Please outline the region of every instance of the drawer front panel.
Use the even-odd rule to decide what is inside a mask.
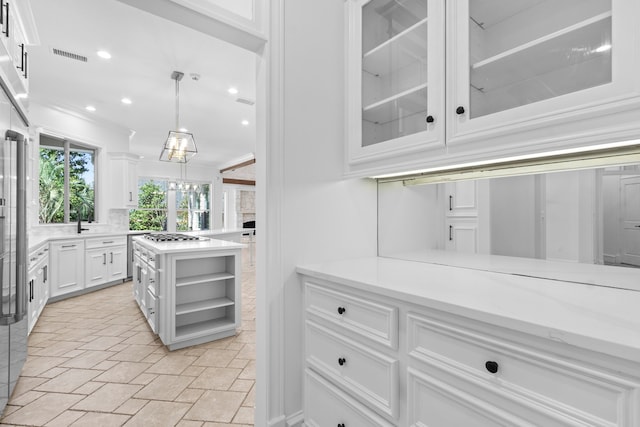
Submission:
[[[308,320],[306,327],[306,352],[307,364],[363,402],[367,404],[378,413],[395,418],[398,418],[399,380],[398,361],[356,343],[346,341],[337,334]]]
[[[485,427],[571,427],[584,426],[588,425],[569,418],[565,418],[555,413],[547,411],[537,411],[529,406],[505,399],[501,399],[474,386],[463,379],[458,382],[452,378],[442,379],[414,369],[409,367],[407,379],[407,395],[408,425],[412,427],[441,427],[462,426]],[[484,400],[485,396],[492,401]]]
[[[127,244],[126,236],[118,236],[114,237],[90,238],[86,238],[86,249],[114,246],[126,246]]]
[[[334,427],[342,424],[346,427],[392,427],[389,423],[372,413],[348,396],[337,389],[314,372],[307,370],[305,377],[305,425],[315,427]]]
[[[571,413],[576,414],[591,425],[625,425],[625,413],[629,413],[628,408],[621,410],[624,406],[630,405],[633,399],[632,395],[638,386],[591,368],[562,361],[550,354],[544,354],[470,330],[410,313],[408,317],[408,349],[413,358],[429,363],[434,360],[492,382],[502,389],[556,408],[561,411],[565,411],[567,406],[571,407]],[[498,365],[487,366],[487,362],[494,362]],[[497,368],[497,372],[491,373],[489,369]]]
[[[313,314],[341,327],[394,349],[398,347],[398,309],[394,307],[367,300],[364,298],[331,290],[307,281],[305,285],[306,308],[307,312]]]

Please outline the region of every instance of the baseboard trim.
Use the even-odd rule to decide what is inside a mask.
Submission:
[[[304,414],[302,410],[290,415],[286,418],[286,426],[289,427],[301,427],[303,426],[304,418]]]

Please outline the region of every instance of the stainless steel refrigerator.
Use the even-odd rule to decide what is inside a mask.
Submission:
[[[6,94],[4,82],[0,81],[0,135],[5,136],[0,143],[0,416],[12,393],[26,359],[27,349],[27,304],[26,297],[27,275],[26,192],[26,146],[27,124],[23,114],[19,112]]]

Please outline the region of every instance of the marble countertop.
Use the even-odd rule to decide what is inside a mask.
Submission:
[[[548,279],[573,282],[599,286],[605,286],[640,291],[640,268],[624,267],[538,259],[506,256],[463,253],[439,250],[409,252],[391,255],[387,258],[401,259],[465,268],[483,271],[489,271]]]
[[[636,361],[640,360],[640,292],[578,283],[530,277],[516,274],[477,270],[423,262],[377,257],[357,258],[319,264],[297,266],[298,273],[430,308],[441,310],[492,324],[517,330],[533,335],[566,343]]]
[[[201,251],[222,250],[229,250],[240,249],[246,246],[246,245],[239,243],[216,239],[211,239],[205,238],[200,240],[164,242],[155,242],[140,236],[137,236],[132,239],[157,253],[197,252]]]

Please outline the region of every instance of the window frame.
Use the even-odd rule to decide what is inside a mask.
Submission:
[[[38,225],[58,225],[69,224],[78,220],[71,221],[71,211],[70,200],[71,196],[70,163],[70,154],[73,152],[85,152],[90,153],[92,157],[93,181],[93,215],[88,214],[86,219],[82,219],[83,215],[80,215],[81,221],[88,222],[99,222],[99,187],[98,183],[99,169],[99,149],[93,146],[65,138],[60,138],[47,134],[40,134],[37,157],[38,161],[38,194],[42,170],[40,157],[42,149],[54,150],[58,150],[62,152],[64,161],[63,174],[63,222],[41,222],[40,217],[41,207],[38,195]],[[42,141],[44,137],[47,141]]]
[[[201,231],[208,231],[212,229],[211,225],[212,223],[212,196],[213,184],[208,181],[191,181],[192,184],[199,186],[208,186],[208,209],[187,209],[178,207],[178,201],[177,194],[180,190],[176,188],[175,191],[176,194],[175,199],[175,219],[174,223],[176,232]],[[180,212],[187,212],[187,219],[190,213],[206,213],[208,217],[208,228],[199,230],[178,230],[178,220]]]
[[[129,209],[129,222],[128,227],[130,231],[137,231],[131,229],[131,211],[142,211],[163,210],[165,213],[165,228],[160,230],[150,230],[148,231],[169,232],[169,225],[171,222],[171,216],[170,212],[171,200],[170,180],[164,177],[138,176],[137,180],[138,202],[138,206],[134,209]],[[141,208],[140,205],[141,200],[140,193],[141,183],[149,183],[147,182],[160,183],[164,183],[165,200],[166,206],[164,209],[150,208]]]

